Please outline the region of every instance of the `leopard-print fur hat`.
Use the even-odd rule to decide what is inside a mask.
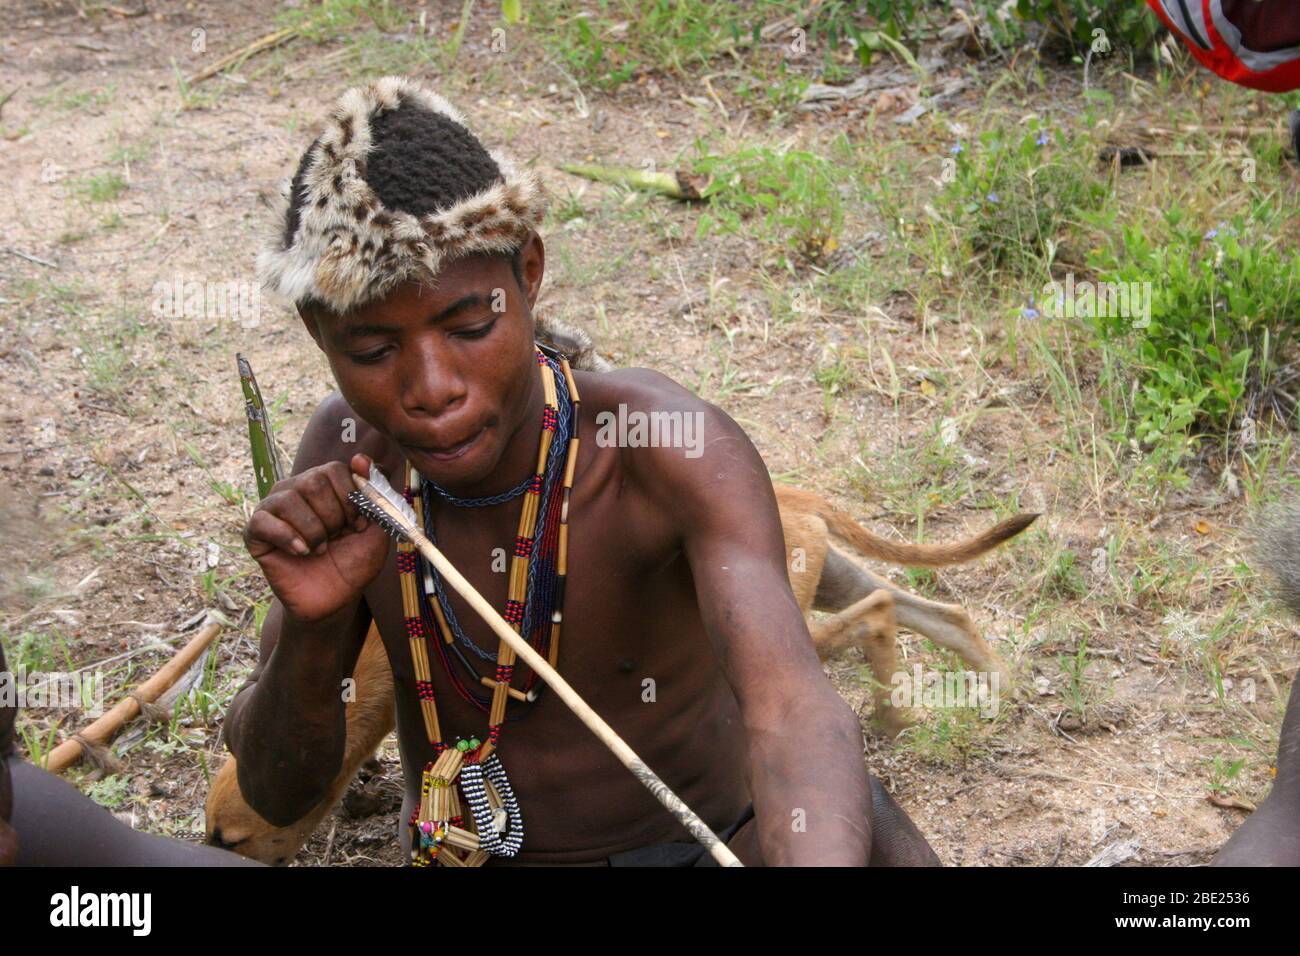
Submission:
[[[400,282],[415,278],[431,280],[446,261],[470,253],[511,254],[542,221],[548,200],[535,173],[518,167],[499,150],[486,151],[501,172],[495,183],[474,195],[423,215],[386,208],[366,180],[367,160],[372,147],[372,120],[408,104],[431,110],[468,129],[464,116],[445,98],[401,77],[387,77],[343,93],[329,114],[324,129],[303,158],[296,198],[285,189],[277,234],[258,256],[258,276],[268,289],[296,303],[316,302],[340,314],[382,297]]]

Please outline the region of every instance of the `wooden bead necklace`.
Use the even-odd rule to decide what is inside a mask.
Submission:
[[[526,710],[540,689],[533,673],[522,689],[513,687],[515,652],[503,641],[494,655],[473,644],[458,624],[438,574],[409,542],[397,543],[397,565],[416,688],[428,740],[438,757],[423,769],[420,802],[409,819],[412,865],[480,866],[491,856],[513,857],[523,841],[522,815],[496,751],[503,724],[525,714],[506,714],[512,700]],[[541,345],[536,352],[545,394],[538,462],[534,476],[509,493],[482,499],[459,499],[426,481],[406,462],[404,494],[432,542],[431,493],[458,507],[481,507],[523,496],[503,618],[556,667],[567,569],[568,515],[579,445],[577,433],[579,397],[569,364],[561,354],[553,361]],[[434,697],[429,650],[431,644],[459,694],[488,715],[486,740],[458,738],[452,745],[444,742]],[[460,650],[461,645],[496,665],[494,676],[481,675]],[[457,662],[468,673],[465,681],[457,675]],[[478,690],[481,685],[492,689],[488,697]],[[469,809],[468,820],[462,806],[462,796]]]

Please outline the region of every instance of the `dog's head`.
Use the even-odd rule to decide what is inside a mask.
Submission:
[[[314,815],[285,827],[277,827],[265,820],[244,800],[238,784],[235,759],[226,762],[213,781],[206,804],[206,843],[270,865],[282,866],[291,862],[310,836],[319,821]]]

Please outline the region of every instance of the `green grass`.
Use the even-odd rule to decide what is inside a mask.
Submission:
[[[143,329],[137,321],[128,320],[107,329],[87,329],[79,336],[85,388],[116,410],[129,415],[136,406],[137,391],[134,386],[139,377],[140,367],[135,357],[135,341]]]
[[[17,731],[29,761],[38,765],[43,764],[49,754],[58,743],[58,727],[57,722],[43,732],[30,720],[20,714],[17,723]]]
[[[113,103],[117,90],[117,84],[109,84],[103,87],[79,90],[67,90],[63,82],[49,92],[33,98],[32,103],[38,109],[64,113],[100,109]]]
[[[957,250],[957,260],[974,259],[981,268],[1003,280],[1024,280],[1047,274],[1072,218],[1099,205],[1105,199],[1105,183],[1088,167],[1092,138],[1031,119],[1024,129],[992,126],[973,138],[953,141],[941,165],[940,178],[945,186],[938,209]]]
[[[295,28],[302,39],[313,45],[334,47],[326,54],[312,52],[307,55],[327,61],[315,75],[370,77],[387,74],[409,74],[424,70],[450,71],[457,52],[453,41],[443,39],[430,32],[433,23],[426,17],[426,30],[421,32],[410,8],[390,0],[322,0],[324,1],[281,10],[277,16],[277,26]],[[249,64],[248,75],[251,79],[272,78],[289,68],[311,67],[303,63],[304,49],[296,42],[274,51],[261,62]]]
[[[128,184],[121,174],[115,171],[111,171],[82,179],[76,186],[77,194],[87,202],[96,203],[110,202],[120,197],[128,188]]]
[[[846,81],[888,47],[881,34],[900,33],[904,26],[925,29],[933,6],[910,0],[904,3],[869,2],[866,6],[847,0],[832,0],[819,6],[811,18],[800,16],[808,5],[790,0],[752,0],[746,3],[716,3],[709,0],[599,0],[595,4],[569,0],[537,0],[523,4],[525,28],[539,39],[545,52],[582,84],[611,91],[645,71],[683,75],[704,69],[733,54],[745,69],[734,92],[748,101],[772,97],[774,104],[785,106],[807,81],[804,73],[817,73],[827,81]]]
[[[1087,638],[1080,638],[1073,654],[1058,654],[1057,661],[1060,674],[1065,678],[1061,688],[1061,700],[1065,707],[1083,723],[1087,722],[1090,710],[1111,697],[1112,690],[1089,673],[1096,665],[1087,656]]]
[[[835,161],[835,154],[853,151],[842,137],[827,150],[830,156],[807,150],[787,150],[761,144],[717,154],[710,153],[702,142],[696,145],[700,154],[693,164],[695,171],[711,178],[703,194],[708,205],[696,220],[696,234],[699,238],[714,232],[740,235],[778,253],[778,266],[791,270],[822,261],[838,248],[845,217],[842,190],[846,179],[844,168]]]
[[[66,641],[57,627],[39,631],[24,631],[14,635],[6,633],[3,639],[7,661],[12,668],[24,668],[28,673],[55,670],[65,667],[69,670],[75,669],[71,664],[72,658]]]

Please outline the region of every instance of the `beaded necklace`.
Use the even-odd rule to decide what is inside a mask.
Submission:
[[[503,641],[494,656],[470,641],[458,624],[439,576],[410,543],[397,543],[397,565],[416,688],[428,740],[438,757],[422,771],[421,798],[410,819],[412,866],[480,866],[491,856],[513,857],[523,841],[522,815],[496,751],[503,724],[524,714],[506,715],[510,700],[526,705],[537,699],[536,674],[532,674],[522,690],[511,686],[516,652]],[[407,461],[403,494],[432,542],[431,492],[460,507],[487,506],[523,496],[503,618],[555,667],[557,661],[567,567],[568,515],[579,444],[577,433],[579,397],[567,360],[552,361],[539,346],[536,353],[542,379],[545,401],[536,474],[509,493],[480,499],[456,498],[426,480]],[[488,715],[487,740],[458,738],[453,745],[444,742],[433,691],[429,649],[432,645],[458,693]],[[494,676],[480,675],[458,647],[461,643],[496,664]],[[456,663],[468,673],[468,681],[457,676]],[[491,695],[484,697],[477,687],[491,687]],[[462,805],[462,796],[469,809],[468,820]]]

